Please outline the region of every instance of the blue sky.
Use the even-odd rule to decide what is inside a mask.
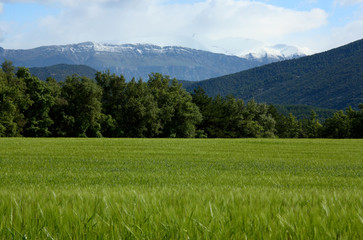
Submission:
[[[68,44],[89,41],[120,44],[125,43],[150,43],[160,45],[177,45],[219,52],[225,51],[235,54],[241,54],[260,47],[278,44],[286,44],[296,46],[311,52],[318,52],[326,50],[363,38],[363,0],[301,0],[293,1],[271,0],[124,0],[0,0],[0,46],[7,49],[12,48],[31,48],[43,45]]]

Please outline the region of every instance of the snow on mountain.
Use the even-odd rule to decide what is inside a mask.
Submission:
[[[16,66],[35,67],[44,67],[59,64],[67,64],[86,65],[100,71],[107,70],[117,74],[123,74],[128,80],[133,77],[147,79],[150,72],[157,72],[184,80],[190,80],[197,81],[229,74],[241,71],[273,62],[283,60],[290,58],[303,56],[299,49],[290,46],[282,45],[277,45],[240,57],[233,54],[223,54],[208,51],[176,46],[160,46],[149,44],[121,44],[123,45],[104,43],[85,42],[76,44],[45,46],[24,50],[4,49],[0,48],[0,62],[6,59],[12,61]]]
[[[38,50],[42,52],[54,51],[71,54],[88,53],[119,53],[119,54],[132,52],[138,54],[149,54],[190,53],[197,51],[203,51],[184,47],[174,46],[167,46],[163,47],[151,44],[114,44],[90,42],[83,42],[83,43],[63,45],[39,47],[31,50]],[[312,53],[310,50],[282,44],[276,44],[278,45],[255,48],[244,53],[238,53],[238,49],[226,49],[218,48],[218,46],[213,46],[216,53],[248,59],[254,58],[255,59],[262,59],[269,58],[278,60],[282,60],[294,58],[309,55]],[[0,48],[0,52],[5,50]]]
[[[57,46],[53,46],[39,47],[45,50],[49,50],[54,51],[55,49],[60,52],[83,53],[87,52],[88,53],[98,53],[96,52],[103,53],[128,53],[132,52],[140,54],[163,54],[172,52],[177,53],[186,52],[190,52],[194,50],[192,49],[183,47],[169,46],[161,47],[156,45],[150,44],[119,44],[121,45],[115,44],[102,43],[88,42],[84,42],[82,43]]]
[[[249,59],[253,58],[258,59],[269,58],[273,58],[277,60],[283,60],[301,57],[309,55],[312,53],[309,49],[305,49],[287,45],[283,44],[279,44],[272,46],[268,46],[257,49],[251,50],[251,52],[247,54],[244,54],[239,57],[241,57]]]

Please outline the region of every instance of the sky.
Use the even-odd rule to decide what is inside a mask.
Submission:
[[[89,41],[101,43],[122,44],[127,43],[148,43],[163,46],[175,45],[218,52],[229,52],[235,54],[246,53],[263,46],[271,46],[277,44],[285,44],[295,46],[313,53],[328,50],[363,38],[363,0],[297,0],[291,1],[271,0],[118,0],[0,0],[0,47],[7,49],[27,49],[47,45],[57,45],[78,43]]]

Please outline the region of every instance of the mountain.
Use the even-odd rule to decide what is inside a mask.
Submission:
[[[37,76],[37,77],[42,80],[46,80],[49,76],[57,80],[58,81],[64,81],[66,77],[71,75],[76,74],[80,76],[84,76],[89,78],[93,80],[97,71],[97,70],[94,69],[90,67],[83,65],[76,65],[60,64],[59,64],[47,67],[34,67],[29,69],[31,74]]]
[[[189,92],[198,87],[202,87],[208,95],[213,96],[220,95],[224,96],[231,94],[246,101],[253,98],[259,102],[266,102],[272,104],[301,104],[324,108],[337,109],[343,109],[349,106],[358,107],[359,103],[363,103],[363,39],[347,45],[321,53],[296,59],[283,61],[274,63],[233,74],[193,83],[183,84]]]
[[[66,64],[87,65],[99,71],[109,70],[113,73],[122,74],[129,80],[133,77],[147,79],[150,72],[158,72],[179,79],[197,81],[233,73],[259,66],[276,61],[285,59],[266,56],[262,58],[254,57],[240,57],[181,47],[167,46],[169,47],[163,47],[147,44],[125,44],[121,45],[107,44],[101,44],[90,42],[85,43],[57,46],[45,46],[32,49],[22,50],[12,50],[0,48],[0,63],[6,59],[12,61],[16,66],[35,67],[44,67],[59,64]]]
[[[250,50],[251,52],[247,54],[241,54],[241,58],[242,57],[249,59],[264,59],[269,58],[271,63],[272,62],[291,59],[297,58],[309,55],[311,51],[307,49],[301,49],[294,46],[291,46],[283,44],[276,44],[278,45],[262,47],[254,50]]]

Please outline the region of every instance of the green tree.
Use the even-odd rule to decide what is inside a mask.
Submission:
[[[169,88],[169,94],[171,98],[174,103],[174,109],[175,109],[171,124],[175,132],[176,137],[180,137],[187,138],[195,137],[196,131],[196,125],[202,121],[202,116],[200,112],[198,107],[192,102],[192,98],[190,94],[183,88],[181,84],[178,83],[176,79],[173,79],[171,86]]]
[[[14,75],[15,67],[14,68],[13,63],[10,61],[6,60],[2,63],[2,69],[5,74],[6,77],[9,82],[14,78],[15,74]]]
[[[201,87],[197,87],[199,88],[193,90],[195,91],[191,94],[193,103],[197,105],[202,116],[202,121],[198,124],[196,126],[197,130],[196,131],[196,137],[208,137],[208,133],[206,131],[208,126],[210,126],[210,121],[209,123],[212,113],[212,98],[206,95],[205,91]]]
[[[244,114],[243,135],[246,137],[273,137],[276,131],[275,126],[276,122],[273,118],[269,111],[269,107],[265,104],[258,104],[253,99],[248,102],[243,114]]]
[[[191,95],[174,79],[171,81],[169,77],[157,73],[149,74],[149,80],[147,84],[148,87],[157,104],[158,110],[158,120],[155,126],[159,128],[155,136],[162,137],[194,137],[196,133],[196,126],[202,119],[202,117],[197,106],[192,101]]]
[[[280,125],[278,129],[280,129],[279,133],[278,131],[278,136],[282,138],[298,138],[302,135],[301,134],[302,131],[300,122],[298,121],[292,113],[288,113],[290,114],[286,117],[284,116],[282,117],[282,121],[279,123]]]
[[[9,95],[10,90],[8,84],[7,79],[5,74],[1,69],[0,72],[0,137],[7,137],[16,136],[17,132],[17,125],[15,121],[15,117],[17,113],[17,107],[12,100]]]
[[[141,79],[137,82],[133,78],[127,85],[124,93],[126,101],[123,109],[123,113],[122,126],[124,130],[126,137],[151,137],[156,136],[159,130],[158,121],[158,110],[157,103],[154,98],[148,90],[146,83],[143,83]]]
[[[350,137],[353,138],[363,138],[363,104],[360,104],[359,106],[360,110],[354,110],[350,107],[347,108],[346,112],[348,117],[350,121]]]
[[[19,80],[24,82],[26,87],[25,90],[25,95],[29,98],[30,102],[29,106],[25,109],[23,113],[25,118],[25,124],[23,128],[23,135],[26,137],[45,137],[50,135],[49,127],[53,124],[53,122],[49,115],[49,112],[54,103],[54,97],[51,95],[51,91],[46,83],[40,80],[36,77],[32,77],[28,69],[27,68],[19,67],[16,75]]]
[[[231,95],[224,98],[220,96],[217,96],[213,99],[207,96],[202,88],[197,88],[193,94],[193,102],[195,102],[200,109],[204,120],[198,126],[203,133],[207,134],[208,137],[219,138],[255,137],[273,137],[276,131],[275,128],[275,121],[270,112],[269,107],[265,104],[259,104],[252,100],[245,105],[242,99],[236,99]]]
[[[0,136],[6,136],[10,137],[15,136],[22,136],[23,128],[26,123],[24,113],[30,105],[31,102],[28,96],[25,94],[26,88],[25,82],[16,78],[13,72],[15,68],[13,67],[11,62],[4,62],[0,71],[0,132]]]
[[[98,84],[102,89],[102,114],[101,119],[102,135],[106,137],[120,137],[124,136],[124,130],[121,125],[122,125],[124,108],[126,101],[125,97],[126,81],[123,75],[118,76],[114,74],[111,75],[109,71],[104,72],[97,72],[95,78]]]
[[[323,136],[327,138],[349,138],[350,136],[350,132],[351,128],[350,121],[349,117],[341,110],[334,113],[333,117],[326,119],[324,123],[322,133],[323,131]]]
[[[234,138],[243,136],[243,128],[244,118],[243,114],[244,108],[244,102],[241,100],[237,100],[231,96],[227,96],[225,99],[220,96],[216,96],[213,100],[211,108],[209,109],[210,113],[210,124],[207,128],[207,133],[213,137],[222,138]]]
[[[85,77],[80,77],[77,75],[72,75],[74,76],[67,77],[65,81],[62,85],[61,93],[60,95],[61,99],[58,113],[61,117],[57,133],[62,136],[73,137],[101,137],[101,127],[99,122],[101,117],[101,107],[102,89],[93,81]]]
[[[302,135],[303,137],[312,138],[317,138],[321,136],[322,126],[317,118],[317,115],[315,111],[313,109],[311,112],[310,118],[301,121],[302,127]]]

